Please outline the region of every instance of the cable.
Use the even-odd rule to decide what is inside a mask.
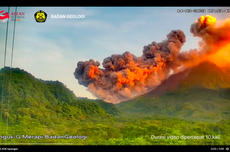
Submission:
[[[8,27],[9,21],[7,21],[7,25],[6,34],[5,49],[4,60],[4,67],[5,69],[6,61],[6,57],[7,43],[8,31]],[[10,7],[8,7],[8,14],[10,11]]]
[[[16,19],[15,17],[14,23],[13,36],[12,45],[11,60],[10,70],[9,85],[9,93],[8,108],[8,113],[10,110],[9,103],[11,99],[11,89],[10,91],[11,87],[11,76],[12,68],[13,60],[14,46],[15,32],[16,23]],[[7,133],[8,122],[8,118],[9,120],[8,116],[7,119],[6,131]],[[15,7],[15,12],[17,12],[17,7]]]
[[[7,21],[6,36],[5,43],[5,47],[4,62],[4,67],[2,68],[5,68],[6,62],[6,57],[7,43],[8,31],[8,27],[9,21]],[[4,75],[3,73],[3,77],[2,92],[2,96],[1,111],[1,123],[2,121],[3,108],[4,96]],[[10,7],[8,7],[8,14],[10,11]]]

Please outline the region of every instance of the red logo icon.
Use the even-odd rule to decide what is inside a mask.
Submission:
[[[0,11],[0,21],[3,22],[7,22],[9,20],[9,16],[8,12],[5,12],[4,14],[4,10],[2,11]]]

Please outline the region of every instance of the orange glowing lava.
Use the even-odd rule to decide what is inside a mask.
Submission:
[[[209,56],[208,59],[209,60],[215,63],[216,65],[221,67],[226,65],[229,64],[230,64],[230,44],[222,48],[216,53]]]

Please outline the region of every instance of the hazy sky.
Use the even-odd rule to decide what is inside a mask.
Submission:
[[[137,56],[142,56],[143,45],[147,45],[153,41],[159,42],[165,39],[167,34],[172,30],[180,29],[186,34],[186,42],[182,49],[184,51],[198,47],[198,38],[194,38],[190,32],[190,25],[202,15],[207,15],[207,13],[177,13],[178,7],[90,7],[18,7],[17,12],[25,12],[25,17],[16,23],[16,27],[14,53],[13,67],[18,67],[27,71],[36,77],[45,80],[58,80],[62,82],[79,97],[95,98],[87,90],[84,86],[79,85],[73,74],[78,61],[83,61],[93,59],[102,63],[103,59],[114,54],[121,54],[126,51],[128,51]],[[0,67],[3,68],[3,62],[5,46],[6,23],[0,22]],[[10,54],[12,50],[13,22],[10,15],[9,26],[6,66],[10,66]],[[60,14],[66,15],[69,14],[85,14],[85,19],[52,19],[50,15]],[[34,13],[41,9],[46,12],[48,17],[45,23],[37,23],[34,18]],[[211,15],[220,20],[230,17],[230,13],[220,13],[216,14],[212,13]],[[7,11],[8,7],[0,7],[0,11],[3,10]],[[15,7],[10,7],[10,13],[15,11]],[[197,9],[194,6],[189,9]],[[202,9],[209,9],[208,6]]]

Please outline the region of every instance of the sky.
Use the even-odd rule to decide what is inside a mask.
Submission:
[[[17,7],[17,12],[25,12],[25,16],[16,22],[13,62],[12,68],[18,67],[30,73],[37,78],[47,80],[59,81],[65,84],[68,88],[74,92],[77,97],[85,97],[95,99],[95,97],[88,91],[86,87],[79,85],[73,74],[79,61],[85,61],[91,59],[98,61],[102,64],[104,58],[111,56],[113,54],[121,54],[128,51],[137,56],[142,56],[143,47],[155,41],[160,42],[165,39],[167,34],[172,30],[182,30],[186,36],[186,41],[181,51],[198,48],[198,43],[199,39],[192,36],[190,29],[191,24],[201,16],[209,14],[207,13],[177,13],[177,9],[210,9],[210,7],[199,8],[193,7],[115,7]],[[6,36],[6,28],[7,22],[0,22],[0,68],[4,67],[4,56]],[[10,66],[11,59],[13,32],[13,27],[14,21],[11,21],[11,15],[10,15],[8,32],[6,60],[6,66]],[[45,23],[36,23],[34,15],[38,10],[42,10],[47,13],[47,18]],[[86,17],[79,19],[73,18],[51,18],[51,15],[58,15],[63,15],[72,14],[77,15],[82,14]],[[209,13],[220,21],[230,17],[230,13]],[[15,7],[11,7],[8,13],[15,12]],[[0,7],[0,11],[2,10],[7,11],[9,7]]]

